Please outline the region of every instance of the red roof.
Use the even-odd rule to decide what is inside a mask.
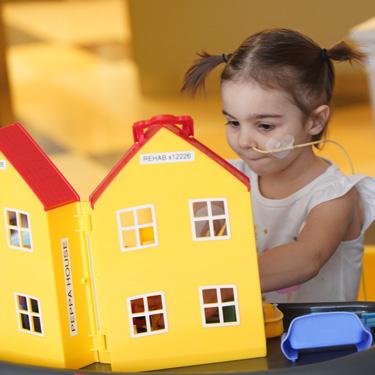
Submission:
[[[6,127],[0,128],[0,150],[29,186],[44,206],[44,210],[49,210],[66,204],[80,200],[79,196],[73,188],[44,152],[20,124],[14,124]]]
[[[193,123],[191,117],[187,116],[181,116],[177,117],[170,115],[163,115],[154,117],[150,120],[138,122],[133,125],[133,130],[135,143],[123,156],[102,181],[89,197],[92,208],[101,195],[114,179],[126,165],[150,139],[152,139],[159,130],[163,128],[170,131],[204,153],[213,160],[219,164],[241,182],[250,190],[250,185],[248,177],[240,171],[203,144],[193,137]],[[186,121],[189,122],[188,126],[179,127],[173,123],[185,124]]]

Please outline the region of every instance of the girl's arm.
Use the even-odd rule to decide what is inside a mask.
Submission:
[[[275,247],[264,252],[258,256],[260,279],[262,292],[267,292],[288,287],[305,282],[317,275],[322,267],[329,259],[343,240],[354,239],[359,235],[361,226],[359,220],[354,220],[355,217],[360,218],[356,213],[358,209],[357,200],[357,193],[354,187],[348,193],[341,197],[321,204],[313,208],[306,219],[305,225],[298,238],[297,241]],[[352,238],[347,238],[349,232]]]

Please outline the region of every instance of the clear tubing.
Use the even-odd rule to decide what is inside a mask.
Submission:
[[[339,147],[346,157],[349,164],[350,165],[351,173],[354,174],[355,172],[353,164],[349,154],[344,147],[339,143],[333,140],[326,139],[328,140],[321,140],[300,144],[277,148],[270,150],[265,150],[259,149],[256,147],[252,147],[253,150],[263,154],[270,154],[285,151],[292,150],[295,148],[299,148],[313,145],[323,143],[330,143],[334,144]]]

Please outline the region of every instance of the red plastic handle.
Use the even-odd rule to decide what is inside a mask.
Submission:
[[[147,120],[140,121],[133,124],[133,132],[134,142],[139,142],[144,140],[145,132],[146,129],[155,125],[157,126],[170,125],[182,125],[181,131],[183,136],[189,137],[194,135],[194,131],[193,120],[190,116],[177,116],[166,114],[164,115],[159,115]]]

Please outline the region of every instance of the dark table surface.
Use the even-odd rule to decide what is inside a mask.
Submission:
[[[312,352],[301,354],[300,358],[294,363],[287,360],[282,354],[280,350],[280,339],[277,338],[273,339],[269,339],[267,343],[268,353],[267,357],[261,358],[226,362],[171,369],[152,372],[159,374],[180,374],[184,373],[199,374],[244,374],[248,373],[252,375],[261,374],[274,374],[283,375],[289,374],[318,375],[375,374],[375,347],[359,353],[354,352],[350,349]],[[110,372],[108,365],[94,364],[88,368],[80,370],[59,370],[39,367],[23,366],[5,363],[0,363],[0,374],[13,375],[56,375],[91,374],[121,374],[119,373]]]
[[[301,353],[298,360],[294,363],[286,359],[283,355],[280,348],[280,338],[267,339],[267,357],[202,365],[156,371],[152,372],[158,374],[180,374],[184,373],[201,374],[224,374],[248,373],[252,375],[259,374],[301,374],[308,375],[375,374],[375,345],[362,352],[357,353],[354,348],[346,347],[329,350],[309,351]],[[375,312],[375,302],[354,302],[352,303],[281,304],[278,307],[284,312],[284,327],[287,331],[290,322],[294,317],[314,312],[335,311],[350,311],[359,314],[366,312]],[[39,367],[23,366],[0,362],[0,374],[15,375],[34,375],[41,374],[45,375],[96,374],[117,374],[110,371],[110,365],[94,364],[80,370],[59,370]]]

